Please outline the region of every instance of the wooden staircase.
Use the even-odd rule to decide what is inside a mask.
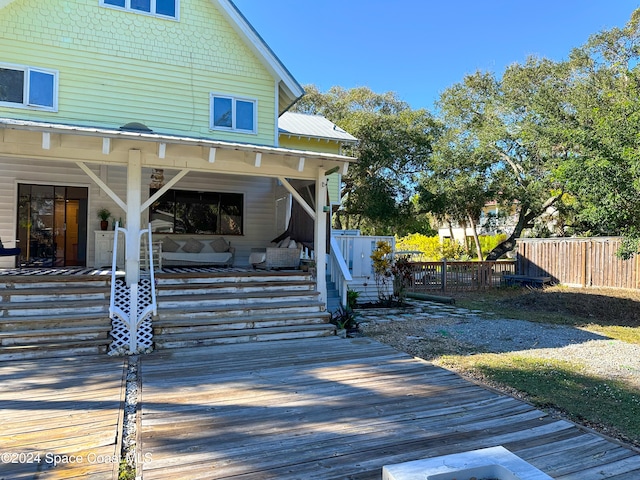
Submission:
[[[199,273],[187,274],[157,274],[157,287],[158,316],[153,320],[155,349],[161,349],[272,340],[295,339],[334,335],[334,326],[328,323],[330,316],[324,309],[310,276],[302,272],[228,272],[213,276]]]
[[[108,315],[110,278],[84,275],[70,276],[29,276],[15,275],[0,278],[0,361],[106,353],[110,340],[111,323]]]

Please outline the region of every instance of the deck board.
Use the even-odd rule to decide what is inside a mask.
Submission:
[[[319,339],[218,346],[157,352],[142,359],[141,432],[141,453],[149,460],[143,464],[144,479],[319,479],[380,479],[382,465],[500,445],[504,446],[555,478],[584,480],[608,478],[600,473],[622,479],[640,469],[640,454],[563,420],[554,418],[525,403],[468,382],[453,373],[370,340],[325,338]]]
[[[24,454],[16,460],[36,460],[36,455],[40,455],[40,462],[9,463],[0,461],[0,479],[82,479],[109,480],[117,478],[119,459],[119,443],[124,395],[124,383],[125,361],[101,355],[95,357],[25,360],[0,363],[0,415],[2,419],[0,434],[0,453]],[[67,455],[69,460],[54,466],[50,463],[54,455]],[[11,457],[1,457],[5,460]]]

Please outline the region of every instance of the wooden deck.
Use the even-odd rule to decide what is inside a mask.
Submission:
[[[141,449],[137,456],[146,462],[141,465],[145,480],[158,479],[380,479],[382,465],[501,445],[558,480],[640,479],[640,454],[565,421],[553,418],[523,402],[474,385],[452,373],[369,340],[325,338],[295,341],[256,343],[157,352],[142,359]]]
[[[0,363],[0,480],[33,479],[117,479],[120,454],[120,437],[124,395],[124,360],[100,356],[67,359],[52,358]]]

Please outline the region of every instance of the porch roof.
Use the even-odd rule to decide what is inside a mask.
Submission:
[[[93,126],[54,123],[7,118],[0,118],[0,128],[37,132],[105,138],[136,140],[161,144],[171,144],[201,147],[285,156],[290,157],[333,161],[347,163],[357,162],[357,158],[335,154],[268,146],[246,143],[222,141],[213,139],[142,131],[126,130]]]
[[[353,144],[357,143],[358,139],[335,124],[323,116],[286,112],[278,118],[279,133],[295,137],[313,138],[331,140],[345,144]]]

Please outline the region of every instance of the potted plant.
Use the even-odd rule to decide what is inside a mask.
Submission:
[[[111,216],[111,214],[109,210],[105,208],[101,208],[97,213],[98,217],[101,219],[100,226],[101,230],[105,231],[108,227],[108,221]]]

